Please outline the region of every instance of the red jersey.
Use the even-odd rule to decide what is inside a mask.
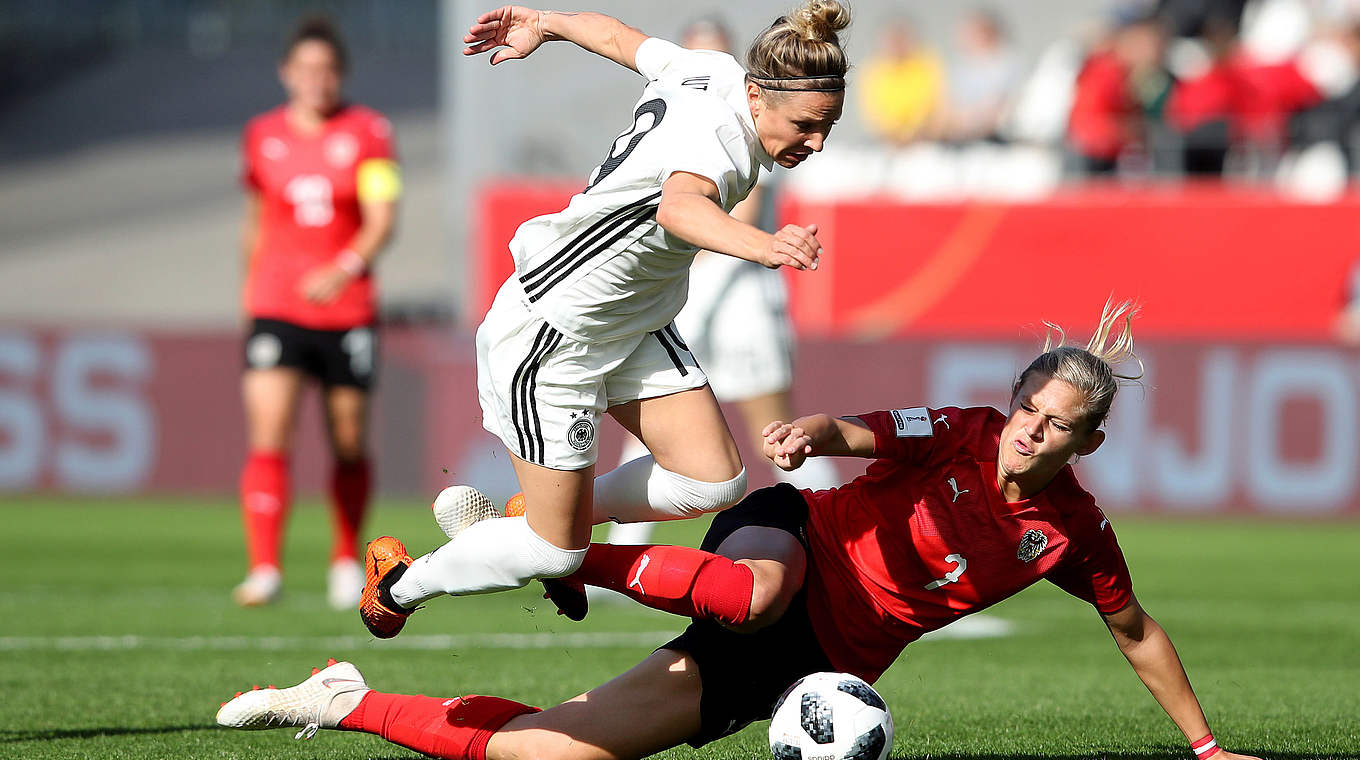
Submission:
[[[357,182],[360,166],[370,159],[394,159],[390,124],[381,114],[360,106],[345,106],[329,119],[317,135],[300,134],[287,122],[285,105],[251,119],[243,133],[243,183],[261,198],[261,213],[258,240],[252,255],[245,290],[246,311],[253,317],[278,319],[315,329],[344,329],[373,323],[376,311],[373,278],[367,273],[352,280],[335,301],[322,306],[308,302],[298,290],[305,273],[332,260],[350,244],[362,224]]]
[[[1080,487],[1069,465],[1045,489],[1026,501],[1007,503],[996,484],[996,462],[1005,416],[993,408],[916,408],[860,415],[875,436],[875,460],[864,475],[836,490],[803,493],[809,504],[808,537],[812,562],[807,582],[809,611],[819,642],[836,668],[873,682],[910,642],[963,616],[984,609],[1045,578],[1107,614],[1121,610],[1132,598],[1132,581],[1110,525],[1090,495]]]

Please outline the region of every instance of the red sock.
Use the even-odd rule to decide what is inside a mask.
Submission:
[[[371,487],[369,462],[365,458],[349,462],[337,462],[333,468],[330,486],[330,502],[333,520],[333,540],[331,561],[357,558],[358,534],[368,508]]]
[[[582,566],[570,579],[620,592],[647,606],[684,616],[711,619],[734,625],[744,623],[749,616],[754,580],[751,568],[716,554],[681,546],[653,545],[630,545],[590,544]]]
[[[539,708],[496,697],[471,695],[446,699],[418,695],[414,696],[369,691],[363,698],[358,707],[340,722],[339,729],[367,732],[421,753],[446,760],[486,760],[486,747],[492,735],[513,718],[523,714],[539,712]]]
[[[241,475],[241,502],[249,562],[251,569],[263,565],[279,566],[279,548],[283,525],[288,512],[290,498],[289,465],[287,454],[257,450],[249,453]]]

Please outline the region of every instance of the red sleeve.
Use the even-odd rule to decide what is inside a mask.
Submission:
[[[392,126],[389,120],[381,114],[374,112],[363,127],[364,147],[363,159],[389,159],[395,161],[396,157]]]
[[[1056,568],[1048,574],[1047,579],[1067,592],[1094,605],[1101,614],[1111,614],[1125,608],[1133,598],[1131,578],[1112,526],[1088,495],[1084,495],[1090,506],[1079,511],[1067,521],[1070,545],[1068,557]]]
[[[240,181],[246,189],[257,192],[263,188],[257,173],[257,160],[259,146],[256,125],[252,122],[246,126],[243,132],[241,145],[242,161]]]
[[[924,460],[934,448],[935,440],[932,411],[924,407],[879,411],[856,415],[873,433],[875,441],[873,457],[880,459],[892,459],[919,462]]]

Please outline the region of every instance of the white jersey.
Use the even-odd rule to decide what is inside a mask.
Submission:
[[[637,48],[636,67],[649,80],[633,112],[633,124],[615,139],[605,160],[591,173],[586,189],[573,197],[565,210],[531,219],[520,226],[510,244],[516,271],[514,276],[530,309],[559,331],[581,342],[608,340],[660,330],[673,320],[686,301],[689,268],[697,248],[663,230],[655,221],[663,182],[676,172],[690,172],[710,179],[718,187],[721,207],[728,212],[754,188],[761,165],[770,170],[773,162],[758,140],[746,98],[745,71],[731,55],[713,51],[691,51],[659,38],[648,38]]]

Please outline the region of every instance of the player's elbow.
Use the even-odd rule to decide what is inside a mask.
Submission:
[[[663,194],[657,209],[656,218],[657,224],[663,229],[674,234],[679,234],[679,226],[683,224],[684,214],[680,207],[683,206],[683,202],[679,197],[679,193]]]

